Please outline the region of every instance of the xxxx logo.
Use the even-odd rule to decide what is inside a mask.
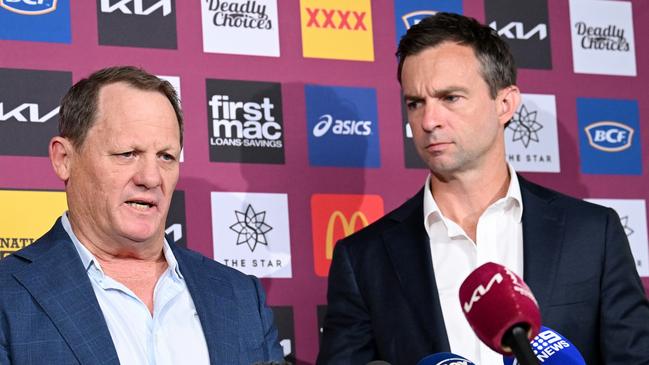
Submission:
[[[318,8],[308,8],[307,6],[306,11],[309,18],[306,26],[315,28],[349,30],[359,31],[368,31],[367,27],[365,23],[366,12],[353,11],[349,10],[341,10]]]

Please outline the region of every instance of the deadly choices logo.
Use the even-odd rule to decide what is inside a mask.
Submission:
[[[0,69],[0,124],[0,155],[27,156],[48,156],[48,148],[49,140],[58,133],[58,117],[60,101],[63,96],[72,85],[72,76],[71,72],[7,69]]]
[[[577,98],[577,111],[579,124],[581,169],[583,173],[598,174],[609,174],[638,175],[642,174],[639,113],[637,101],[632,100]]]
[[[578,73],[635,76],[637,72],[636,68],[635,49],[632,3],[625,1],[591,1],[569,0],[571,28],[571,37],[574,71]]]
[[[201,0],[201,5],[203,40],[203,52],[251,55],[280,57],[277,0]]]
[[[70,0],[0,0],[0,39],[27,41],[39,41],[46,42],[67,43],[71,43],[70,16]]]
[[[282,115],[281,87],[279,83],[227,80],[213,80],[206,80],[207,96],[210,161],[217,162],[257,163],[284,164],[283,124]]]
[[[331,86],[305,85],[309,154],[310,165],[317,166],[362,167],[380,167],[380,158],[378,116],[376,102],[376,90],[369,88],[335,87]]]

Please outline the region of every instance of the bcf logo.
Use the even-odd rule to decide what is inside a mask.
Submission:
[[[24,15],[39,15],[46,14],[52,12],[56,10],[57,0],[0,0],[0,6],[12,12]]]
[[[597,149],[608,152],[617,152],[625,150],[631,146],[634,129],[622,123],[611,121],[601,121],[589,125],[585,129],[591,146]]]
[[[577,98],[577,109],[580,145],[581,172],[592,174],[611,174],[642,175],[642,153],[640,123],[638,102],[635,100],[611,99]]]
[[[314,249],[315,271],[318,276],[324,277],[328,276],[329,268],[333,254],[334,247],[337,241],[348,236],[370,224],[382,216],[384,211],[382,198],[377,195],[318,194],[314,194],[311,198],[312,230]]]

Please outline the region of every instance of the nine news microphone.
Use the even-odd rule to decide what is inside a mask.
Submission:
[[[542,326],[539,334],[531,341],[531,345],[536,356],[540,363],[544,365],[586,365],[585,361],[576,347],[564,337],[555,331],[546,327]],[[504,357],[504,365],[518,365],[519,363],[514,357]]]
[[[495,263],[489,262],[477,268],[465,279],[460,288],[459,296],[463,312],[478,338],[495,351],[504,355],[515,355],[521,365],[539,365],[538,361],[533,352],[530,345],[530,340],[539,333],[541,319],[537,302],[528,286],[515,273],[503,266]]]
[[[442,352],[427,356],[421,359],[416,365],[475,365],[474,363],[467,359],[461,356],[451,353],[446,352]]]

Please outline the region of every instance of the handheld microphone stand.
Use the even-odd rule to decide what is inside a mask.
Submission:
[[[503,338],[503,345],[510,347],[514,354],[520,365],[539,365],[538,360],[534,354],[530,345],[530,341],[527,336],[527,329],[520,325],[515,325],[507,332]]]

